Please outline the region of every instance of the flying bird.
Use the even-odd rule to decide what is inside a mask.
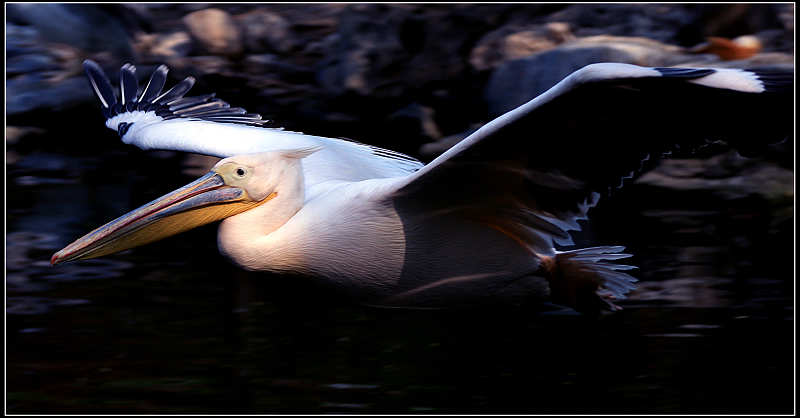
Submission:
[[[578,231],[590,208],[665,155],[722,139],[746,156],[791,136],[793,123],[792,72],[701,68],[651,68],[615,63],[592,64],[574,72],[546,92],[486,124],[426,165],[402,153],[354,142],[265,127],[261,116],[233,107],[213,95],[185,97],[195,80],[190,76],[163,93],[168,68],[160,65],[141,90],[132,64],[121,67],[119,98],[101,67],[89,60],[83,63],[93,91],[99,99],[107,127],[117,132],[123,142],[145,149],[176,150],[223,158],[205,176],[98,228],[53,255],[51,264],[103,256],[142,245],[218,220],[218,247],[223,256],[249,271],[298,273],[324,279],[370,305],[437,307],[476,303],[488,299],[549,301],[586,312],[617,308],[614,302],[633,290],[637,280],[626,272],[635,267],[617,262],[629,256],[621,245],[562,250],[573,244],[570,231]]]

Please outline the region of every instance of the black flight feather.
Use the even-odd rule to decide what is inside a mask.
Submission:
[[[160,94],[165,84],[168,71],[168,67],[164,65],[160,65],[153,73],[148,83],[145,87],[138,102],[147,103],[151,103],[153,99]]]
[[[172,102],[182,98],[193,86],[196,80],[191,76],[186,78],[174,86],[172,88],[155,99],[154,102],[158,103],[162,103],[169,104]]]
[[[793,89],[793,84],[794,74],[790,71],[771,68],[765,68],[763,69],[753,69],[747,70],[755,73],[756,77],[761,81],[767,93],[784,93]]]
[[[716,71],[713,69],[706,69],[684,68],[656,67],[654,69],[660,72],[664,77],[677,78],[685,78],[690,79],[697,78],[709,75]]]
[[[212,93],[206,95],[194,97],[186,97],[179,100],[173,102],[169,107],[170,111],[176,112],[185,109],[190,108],[197,105],[207,103],[216,103],[223,102],[219,99],[209,102],[209,100],[213,99],[216,93]]]
[[[122,105],[128,107],[135,103],[138,87],[138,82],[135,74],[136,68],[132,64],[126,63],[121,67],[120,74],[120,99]]]
[[[193,97],[183,97],[193,86],[196,80],[192,77],[187,77],[167,91],[162,93],[167,77],[168,67],[161,65],[156,68],[137,100],[138,81],[135,74],[136,68],[130,64],[123,65],[120,71],[120,102],[118,102],[110,81],[99,65],[95,61],[87,60],[83,64],[91,86],[101,103],[104,117],[108,119],[127,112],[136,111],[153,112],[165,119],[190,118],[222,123],[233,123],[259,126],[267,122],[257,114],[248,114],[246,110],[238,107],[233,108],[226,102],[215,97],[214,93]],[[132,123],[118,127],[118,132],[124,134]]]
[[[171,106],[170,109],[174,114],[183,115],[196,114],[213,111],[217,111],[223,109],[229,109],[230,105],[222,101],[217,100],[211,102],[203,103],[179,109],[175,109],[175,108]]]
[[[90,60],[86,60],[83,64],[91,86],[93,91],[100,101],[103,107],[104,115],[109,118],[108,112],[116,103],[116,97],[110,82],[105,74],[98,64]]]

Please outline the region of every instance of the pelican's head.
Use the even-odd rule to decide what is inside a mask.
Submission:
[[[235,156],[221,160],[206,174],[193,182],[136,209],[96,229],[54,254],[51,259],[51,264],[103,256],[146,244],[216,221],[236,215],[268,203],[278,196],[280,187],[288,182],[302,186],[302,175],[297,163],[300,159],[314,152],[316,148],[296,150],[268,152]]]

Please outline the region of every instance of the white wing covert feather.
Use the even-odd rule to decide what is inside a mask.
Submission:
[[[134,65],[124,64],[120,72],[120,98],[119,102],[108,78],[98,64],[88,59],[83,65],[91,86],[101,105],[107,127],[118,132],[123,142],[147,150],[155,149],[190,152],[223,158],[242,154],[298,148],[321,147],[319,151],[304,160],[304,173],[307,184],[311,186],[330,180],[351,181],[402,176],[412,173],[423,166],[418,160],[400,153],[346,140],[308,135],[261,126],[266,122],[259,114],[249,113],[244,109],[233,107],[213,94],[191,97],[184,97],[194,84],[195,78],[188,77],[163,93],[168,68],[162,64],[156,69],[140,93]]]

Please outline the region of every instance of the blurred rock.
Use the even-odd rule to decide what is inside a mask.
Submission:
[[[260,74],[263,79],[272,76],[290,82],[298,82],[309,83],[314,81],[314,71],[286,62],[282,57],[272,54],[261,54],[259,55],[249,55],[245,57],[242,63],[245,72],[252,74]]]
[[[782,20],[778,17],[780,13],[786,13],[787,7],[792,5],[762,4],[598,4],[570,5],[547,16],[548,21],[557,21],[570,23],[574,34],[579,37],[606,35],[644,37],[663,42],[689,47],[704,41],[708,36],[718,36],[731,38],[770,29],[785,28]]]
[[[83,76],[74,77],[58,82],[52,82],[39,75],[26,75],[6,80],[6,112],[7,116],[13,116],[36,110],[50,112],[55,112],[93,100],[93,93],[87,86],[87,82]]]
[[[31,27],[17,25],[10,23],[6,26],[7,41],[7,48],[6,77],[13,77],[20,75],[35,74],[53,81],[67,78],[78,73],[80,65],[80,58],[87,56],[86,52],[67,44],[45,41],[39,38],[37,30]]]
[[[186,15],[183,19],[192,37],[197,43],[200,49],[206,53],[223,55],[224,56],[236,56],[243,52],[242,36],[239,28],[229,14],[223,10],[211,8],[197,11]]]
[[[587,37],[601,35],[643,37],[662,42],[674,42],[676,31],[688,23],[692,22],[696,13],[691,8],[683,5],[663,4],[644,5],[640,4],[578,4],[569,6],[548,16],[548,20],[569,23],[574,34],[579,37]]]
[[[504,63],[493,72],[488,82],[486,96],[489,111],[491,115],[497,116],[522,104],[544,92],[570,73],[590,64],[602,62],[617,62],[648,66],[672,66],[698,57],[684,53],[683,48],[665,44],[650,39],[608,36],[594,36],[565,43],[556,48],[525,58]]]
[[[793,32],[794,28],[795,10],[795,6],[792,2],[792,4],[785,4],[777,5],[778,18],[782,24],[785,31],[789,32]]]
[[[7,5],[7,114],[13,117],[12,124],[31,125],[36,121],[58,127],[65,122],[58,109],[84,103],[97,107],[80,69],[85,57],[100,62],[116,86],[119,66],[135,53],[142,78],[160,62],[171,66],[169,85],[191,74],[199,79],[192,95],[215,91],[234,106],[241,106],[276,120],[276,125],[322,135],[352,137],[366,142],[379,137],[380,145],[409,151],[428,141],[419,151],[431,156],[449,147],[463,132],[542,93],[573,71],[593,62],[612,61],[652,66],[793,67],[793,5],[596,4],[455,4],[233,4],[145,3],[120,5],[14,4]],[[763,51],[747,58],[724,61],[713,53],[689,54],[681,45],[692,46],[709,36],[734,38],[753,33],[763,45]],[[31,111],[43,111],[54,117],[43,119]]]
[[[442,136],[438,128],[434,119],[434,111],[429,107],[423,106],[418,103],[413,103],[389,115],[387,123],[388,127],[396,134],[407,137],[416,141],[436,139]]]
[[[458,90],[464,88],[470,75],[469,54],[479,33],[484,33],[493,27],[492,23],[504,12],[504,5],[493,5],[453,6],[449,5],[438,8],[426,8],[423,13],[418,12],[403,23],[399,29],[400,38],[405,48],[413,56],[404,69],[402,79],[407,80],[407,85],[412,88],[424,88],[432,91],[440,85],[444,85],[443,94],[453,94],[450,90]]]
[[[6,167],[16,164],[20,159],[20,157],[18,153],[14,151],[8,150],[5,155]]]
[[[226,58],[214,55],[204,55],[202,56],[172,57],[167,59],[166,63],[175,74],[182,78],[189,75],[198,76],[210,75],[227,77],[239,75],[232,70],[233,63]]]
[[[291,23],[278,14],[262,9],[257,9],[247,13],[235,16],[234,18],[241,30],[245,47],[249,52],[258,53],[266,51],[274,51],[283,53],[287,53],[296,47],[297,39],[291,30]]]
[[[50,71],[58,70],[60,68],[57,64],[52,56],[44,55],[25,54],[9,57],[6,63],[6,75],[12,77],[17,75],[29,73],[33,72]]]
[[[706,42],[688,50],[693,53],[709,53],[714,54],[725,60],[730,60],[745,59],[751,57],[757,53],[762,49],[762,43],[757,37],[750,35],[730,39],[719,37],[708,37]]]
[[[720,61],[715,55],[699,55],[688,61],[682,62],[677,65],[689,67],[712,66],[718,68],[747,68],[768,67],[777,69],[790,70],[794,70],[794,56],[790,54],[778,52],[767,52],[757,54],[749,58],[737,60],[725,61]]]
[[[194,56],[186,58],[190,65],[195,70],[191,73],[217,75],[226,75],[229,71],[232,65],[230,61],[222,57],[211,55],[207,56]]]
[[[762,51],[767,52],[783,52],[789,54],[793,54],[794,42],[793,32],[781,29],[770,29],[758,32],[754,35],[761,41],[762,47]]]
[[[137,51],[150,59],[160,60],[177,57],[185,57],[192,51],[192,43],[190,35],[187,32],[179,31],[175,32],[162,34],[148,34],[142,33],[137,36],[134,43]]]
[[[7,57],[12,57],[29,54],[42,54],[46,53],[46,49],[42,45],[36,29],[30,26],[24,26],[8,22],[6,25],[6,53]]]
[[[663,160],[657,168],[646,173],[638,179],[636,183],[679,190],[692,190],[707,191],[725,199],[739,199],[751,196],[760,196],[770,201],[791,200],[793,196],[793,173],[791,169],[786,169],[760,159],[743,158],[733,151],[704,159],[673,159]]]
[[[87,56],[86,52],[69,45],[48,41],[42,38],[36,26],[24,26],[8,22],[6,29],[7,40],[6,85],[6,115],[13,118],[32,111],[50,112],[67,108],[90,99],[91,95],[83,78],[74,77],[80,73],[81,58]],[[39,8],[14,8],[17,12],[24,11],[23,17],[29,18],[39,12]]]
[[[25,138],[31,136],[43,135],[46,131],[40,128],[27,126],[6,126],[6,132],[5,141],[6,145],[15,145]]]
[[[386,83],[388,77],[394,78],[387,69],[392,65],[409,59],[399,36],[398,29],[406,14],[403,10],[388,8],[382,5],[359,5],[350,7],[342,15],[336,39],[338,45],[331,49],[319,77],[320,83],[327,92],[337,95],[350,91],[363,95],[369,95]]]
[[[109,13],[109,9],[100,5],[84,4],[19,3],[7,4],[8,19],[12,21],[33,27],[42,40],[66,44],[89,51],[110,51],[113,55],[122,59],[133,59],[133,50],[130,43],[130,37],[125,29],[125,24],[120,18]]]
[[[325,58],[320,64],[319,81],[326,93],[334,95],[353,94],[381,99],[402,97],[415,89],[424,88],[432,83],[457,83],[467,75],[468,64],[465,56],[474,44],[475,34],[488,29],[487,16],[505,10],[498,6],[494,8],[488,6],[466,7],[462,5],[442,7],[411,5],[360,4],[350,6],[341,13],[335,46],[329,49]]]
[[[478,129],[479,125],[466,132],[456,134],[447,136],[444,137],[435,141],[424,144],[419,148],[418,152],[420,156],[426,159],[431,160],[443,153]]]
[[[482,71],[490,69],[504,62],[525,57],[535,53],[550,49],[564,42],[574,39],[568,24],[561,22],[551,22],[546,24],[523,29],[510,25],[491,32],[483,37],[472,51],[470,57],[470,63],[475,70]]]
[[[683,23],[675,33],[676,42],[681,45],[691,46],[700,43],[708,37],[719,37],[732,38],[771,29],[785,29],[784,25],[779,16],[781,10],[785,10],[788,5],[770,4],[698,4],[686,9],[691,12],[690,19]]]

